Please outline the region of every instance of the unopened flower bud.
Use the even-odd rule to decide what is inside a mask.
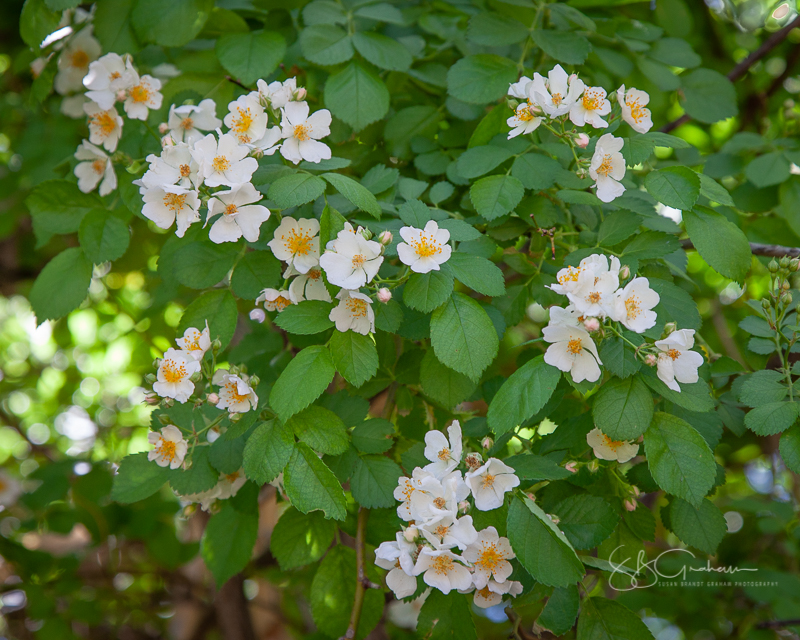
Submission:
[[[304,101],[307,95],[307,90],[303,87],[299,87],[294,93],[295,102],[296,101]]]
[[[548,518],[555,524],[557,525],[560,521],[560,520],[561,519],[556,516],[551,514],[547,514]]]
[[[520,102],[516,100],[509,97],[506,101],[508,107],[515,112]]]
[[[664,328],[663,335],[665,337],[669,336],[672,333],[677,330],[677,324],[674,322],[668,322],[670,323],[666,323]]]
[[[250,319],[259,323],[263,323],[266,318],[266,314],[264,310],[259,308],[254,308],[249,315]]]
[[[229,420],[233,423],[237,422],[241,419],[243,414],[239,413],[230,413],[229,416]]]
[[[491,447],[495,444],[492,438],[487,436],[483,439],[481,444],[483,448],[487,450],[493,448]]]
[[[373,235],[372,231],[366,228],[360,228],[360,233],[364,239],[368,240],[372,240]]]
[[[526,494],[526,496],[527,498],[534,502],[536,501],[536,497],[534,493],[532,492],[530,492]]]
[[[526,309],[526,313],[529,318],[534,322],[539,323],[546,323],[548,319],[548,312],[541,304],[533,302]]]
[[[583,168],[579,168],[576,172],[577,177],[580,179],[585,179],[587,176],[587,171]]]
[[[584,133],[579,133],[575,139],[575,143],[579,148],[584,149],[589,145],[590,139],[588,135]]]
[[[584,326],[586,330],[591,333],[597,331],[600,327],[600,323],[598,319],[593,317],[589,317],[584,320]]]
[[[782,256],[784,257],[781,257],[779,262],[779,266],[784,269],[788,267],[790,262],[790,259],[786,256]]]
[[[393,234],[388,230],[383,230],[379,235],[378,239],[380,243],[385,246],[390,244],[393,239]]]
[[[121,102],[126,100],[127,96],[126,91],[124,90],[118,90],[116,94],[116,100]]]
[[[797,271],[800,266],[800,259],[796,258],[794,258],[789,262],[789,267],[790,271]]]
[[[633,485],[632,484],[631,489],[635,497],[637,497],[642,494],[641,493],[640,489],[637,486]]]
[[[474,452],[469,454],[465,458],[465,463],[468,468],[472,471],[481,467],[483,463],[482,457],[478,452]]]
[[[247,381],[250,386],[254,388],[258,386],[260,382],[260,377],[256,375],[252,375],[254,376],[250,377],[248,381]]]
[[[619,271],[619,275],[620,279],[627,279],[630,275],[630,269],[628,265],[623,265]]]
[[[774,259],[772,259],[768,265],[768,270],[773,274],[777,272],[779,267],[778,262]]]
[[[147,383],[152,384],[156,382],[157,378],[155,374],[150,373],[145,375],[145,380]]]
[[[404,530],[403,535],[407,542],[414,542],[417,538],[419,534],[418,529],[414,526],[409,526]]]
[[[588,470],[592,473],[596,473],[599,469],[599,462],[597,459],[593,459],[587,466]]]
[[[165,148],[175,146],[176,143],[170,134],[166,134],[168,135],[163,136],[161,140],[161,144],[162,148]]]
[[[214,393],[212,393],[208,395],[207,400],[209,404],[215,405],[219,403],[220,401],[218,394]]]
[[[377,294],[377,297],[380,302],[386,304],[392,299],[392,295],[391,291],[387,288],[383,287],[384,288],[380,288]]]
[[[171,419],[165,414],[159,414],[157,417],[158,421],[163,425],[170,425],[171,423]]]
[[[160,398],[154,393],[145,393],[145,403],[148,405],[155,406],[160,404]]]
[[[458,503],[458,510],[462,515],[468,513],[470,510],[471,506],[469,502],[465,500]]]
[[[576,473],[577,471],[577,462],[575,461],[571,461],[566,464],[564,468],[572,473]]]
[[[763,298],[761,302],[762,306],[762,308],[766,310],[770,308],[770,302],[767,298]]]
[[[791,294],[787,292],[785,295],[785,297],[784,301],[787,305],[791,304],[793,299]]]
[[[222,345],[220,340],[219,339],[215,339],[212,343],[211,345],[213,350],[218,352],[220,348],[221,350]]]
[[[168,124],[164,122],[162,122],[161,124],[160,122],[158,129],[160,134],[164,135],[170,130]]]
[[[624,500],[624,506],[627,511],[632,512],[636,510],[637,506],[637,502],[634,499]]]
[[[790,288],[790,284],[788,281],[784,281],[782,285],[782,288],[784,291],[788,291],[791,287]]]
[[[657,362],[657,358],[655,354],[648,354],[645,358],[645,363],[646,365],[651,367],[656,366]]]
[[[195,382],[195,383],[200,381],[201,380],[203,376],[201,372],[197,371],[198,372],[193,373],[189,378],[190,381]]]

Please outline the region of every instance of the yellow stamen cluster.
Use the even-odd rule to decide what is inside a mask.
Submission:
[[[483,542],[483,547],[480,552],[477,560],[474,564],[492,573],[505,558],[504,554],[497,547],[494,543]]]
[[[604,434],[603,435],[603,442],[605,446],[616,452],[616,450],[626,443],[622,441],[617,441],[613,440]]]
[[[633,99],[626,96],[625,102],[626,106],[631,110],[631,118],[638,123],[647,117],[648,110],[642,105],[639,102],[639,98]]]
[[[230,398],[236,402],[243,402],[249,400],[249,393],[243,394],[238,394],[238,386],[236,382],[231,381],[227,383],[224,387],[226,391]]]
[[[414,249],[418,256],[422,258],[434,256],[440,254],[442,251],[442,246],[434,237],[421,234],[418,239],[410,242],[410,244]]]
[[[352,316],[362,318],[367,316],[367,302],[363,300],[355,298],[349,298],[346,303],[347,308]]]
[[[626,311],[628,318],[634,319],[640,315],[642,311],[639,299],[635,295],[631,295],[630,297],[625,300],[625,305]]]
[[[107,111],[103,111],[92,116],[90,123],[99,129],[102,136],[107,137],[113,133],[117,126],[117,122],[111,113]]]
[[[583,349],[581,339],[574,338],[569,340],[567,346],[567,350],[570,354],[577,355],[581,353]]]
[[[597,169],[597,174],[606,177],[610,174],[613,169],[612,157],[610,154],[606,154],[603,159],[600,165]]]
[[[311,128],[308,125],[303,124],[294,126],[293,133],[294,137],[300,141],[306,141],[310,139]]]
[[[166,458],[171,461],[175,458],[176,454],[176,443],[162,438],[159,443],[155,450],[158,454]]]
[[[291,229],[287,235],[282,235],[281,239],[284,243],[288,251],[293,255],[307,255],[312,249],[311,241],[312,239],[312,235],[308,233],[298,233],[296,229]]]
[[[594,89],[586,89],[582,98],[582,105],[587,110],[592,111],[600,109],[603,104],[604,96],[601,91]]]
[[[92,162],[92,169],[98,174],[103,174],[105,170],[106,166],[107,160],[100,158]]]
[[[130,89],[129,94],[130,98],[136,103],[144,103],[150,101],[150,87],[146,84],[142,83]]]
[[[222,173],[230,169],[231,165],[230,161],[224,156],[216,156],[212,162],[212,167],[216,173],[217,172]]]
[[[184,208],[186,199],[188,194],[182,194],[166,193],[163,199],[164,204],[166,208],[176,213],[180,211]]]
[[[432,565],[432,570],[436,573],[440,575],[446,575],[454,569],[453,560],[449,556],[441,555],[434,558]]]
[[[185,366],[173,360],[164,360],[162,364],[162,372],[166,381],[169,383],[178,383],[187,377],[187,372]]]

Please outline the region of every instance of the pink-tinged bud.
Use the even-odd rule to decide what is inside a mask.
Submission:
[[[570,461],[565,465],[565,469],[571,472],[572,473],[576,473],[577,471],[577,462],[575,461]]]
[[[393,234],[389,230],[385,230],[381,232],[378,239],[380,243],[385,246],[390,244],[393,239]]]
[[[175,142],[170,133],[166,135],[161,138],[161,142],[162,148],[165,148],[175,146]]]
[[[547,514],[548,518],[555,524],[557,525],[560,521],[560,519],[556,516],[551,514]]]
[[[410,542],[414,542],[417,538],[419,534],[418,533],[418,529],[414,526],[409,526],[404,530],[403,535],[406,541]]]
[[[214,405],[218,404],[220,400],[220,399],[217,393],[212,393],[208,395],[207,399],[210,404]]]
[[[125,90],[119,90],[116,95],[116,99],[117,101],[122,102],[126,100],[127,99],[127,95]]]
[[[600,327],[600,323],[598,319],[593,317],[584,319],[584,326],[587,331],[591,333],[597,331]]]
[[[492,448],[494,444],[493,438],[489,437],[485,437],[482,441],[482,447],[487,450]]]
[[[624,506],[627,511],[632,512],[636,510],[637,506],[637,502],[634,499],[624,500]]]
[[[384,287],[385,288],[380,288],[377,294],[377,297],[380,302],[385,304],[389,302],[392,298],[392,294],[390,290]]]
[[[473,471],[481,467],[483,463],[482,456],[478,453],[473,452],[469,454],[465,457],[465,463],[468,468]]]
[[[264,310],[259,308],[256,308],[251,311],[249,315],[250,319],[259,323],[263,323],[266,318],[266,314]]]
[[[469,502],[465,500],[466,501],[459,502],[458,505],[458,510],[462,515],[468,513],[470,510],[471,506]]]
[[[648,354],[645,358],[645,364],[646,364],[651,367],[655,366],[657,363],[657,358],[655,354]]]
[[[145,394],[145,402],[147,405],[154,406],[160,404],[160,399],[155,393],[149,392]]]
[[[170,129],[169,130],[169,125],[163,122],[159,124],[159,129],[158,127],[159,132],[161,135],[165,135]]]
[[[588,135],[584,133],[579,133],[575,139],[575,143],[579,148],[584,149],[589,145],[590,139]]]
[[[307,90],[303,87],[299,87],[294,93],[294,97],[296,101],[304,101],[307,95]]]
[[[526,497],[532,501],[536,502],[536,497],[534,493],[530,492],[526,494]]]
[[[630,486],[635,498],[641,495],[641,493],[640,489],[636,486]]]
[[[578,79],[578,75],[574,73],[570,75],[568,81],[571,83]]]
[[[628,265],[623,265],[619,271],[619,275],[620,279],[627,279],[630,275],[630,269]]]
[[[637,438],[637,443],[642,443],[643,441],[643,434],[642,436],[639,436],[638,440]]]

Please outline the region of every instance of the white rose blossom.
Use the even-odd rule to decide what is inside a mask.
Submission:
[[[319,264],[325,272],[328,280],[332,285],[354,290],[359,288],[372,281],[383,263],[382,246],[377,242],[365,239],[362,234],[362,227],[354,230],[350,222],[345,222],[343,230],[338,233],[337,238],[327,243],[326,252],[319,258]]]
[[[582,317],[572,304],[564,308],[554,306],[549,309],[549,326],[563,326],[580,328],[582,325],[581,319]]]
[[[148,432],[148,442],[155,447],[148,454],[148,461],[155,461],[158,466],[174,469],[181,467],[188,449],[188,444],[179,428],[173,425],[167,425],[162,428],[160,432]]]
[[[255,158],[247,157],[249,153],[249,148],[238,143],[235,137],[230,134],[221,134],[218,130],[219,140],[215,138],[213,134],[209,134],[197,142],[191,152],[201,169],[205,184],[210,187],[227,186],[233,187],[250,181],[251,177],[258,167],[258,163]]]
[[[247,478],[244,473],[242,468],[230,474],[220,474],[219,480],[216,486],[217,492],[218,499],[228,499],[235,496],[241,488],[247,482]]]
[[[384,542],[375,550],[375,564],[379,567],[389,571],[386,577],[387,586],[392,590],[398,599],[407,597],[416,592],[417,582],[414,576],[414,555],[416,551],[416,545],[405,540],[401,532],[397,532],[396,541]]]
[[[164,355],[159,365],[157,373],[157,380],[153,385],[153,389],[159,396],[172,398],[182,403],[186,402],[194,391],[194,384],[190,379],[192,375],[200,371],[201,363],[186,352],[178,349],[170,348]]]
[[[297,304],[302,301],[307,300],[318,300],[328,302],[332,301],[331,297],[324,283],[321,269],[317,267],[310,268],[305,274],[300,274],[290,266],[284,274],[284,278],[295,276],[291,282],[288,290],[290,298],[293,304]]]
[[[278,290],[271,288],[266,288],[262,292],[256,300],[256,304],[263,302],[264,306],[267,311],[274,311],[281,312],[287,307],[293,304],[288,291],[284,290]]]
[[[569,116],[570,120],[577,126],[583,126],[588,124],[596,128],[608,128],[608,123],[601,117],[611,113],[611,102],[606,98],[607,94],[604,88],[598,87],[586,87],[581,98],[570,107]]]
[[[525,135],[531,133],[537,129],[544,119],[536,114],[541,112],[535,105],[525,103],[517,106],[515,114],[507,119],[507,124],[511,129],[506,138],[511,139],[520,135]]]
[[[227,409],[229,413],[245,413],[258,407],[258,397],[250,385],[246,377],[232,374],[227,369],[219,369],[213,374],[212,383],[221,387],[218,395],[220,399],[216,405],[217,409]]]
[[[649,103],[650,97],[646,92],[633,88],[627,91],[624,84],[617,91],[618,102],[621,108],[621,113],[623,120],[629,124],[633,129],[639,133],[647,133],[653,126],[650,110],[645,107]]]
[[[577,280],[576,287],[567,296],[579,314],[584,317],[606,317],[612,310],[614,299],[614,295],[619,286],[620,261],[613,255],[610,260],[602,254],[594,254],[581,261],[581,271]]]
[[[479,534],[475,529],[471,516],[467,515],[457,519],[452,516],[446,517],[433,524],[420,524],[418,527],[424,538],[436,549],[450,549],[457,548],[462,551],[475,542]]]
[[[552,118],[568,113],[580,96],[584,89],[584,82],[575,76],[569,76],[560,65],[556,65],[548,74],[547,79],[535,72],[532,84],[528,88],[529,94],[545,113]]]
[[[165,147],[159,156],[152,154],[148,155],[146,159],[149,164],[148,169],[143,175],[140,182],[144,189],[176,186],[186,190],[198,188],[203,181],[200,171],[200,166],[193,156],[190,146],[181,142]],[[145,194],[141,187],[139,193]]]
[[[122,132],[123,124],[123,120],[113,106],[107,110],[102,109],[100,106],[93,102],[88,102],[83,105],[83,110],[89,117],[88,125],[90,134],[89,141],[93,144],[103,146],[107,152],[112,153],[116,150]]]
[[[465,478],[475,500],[475,505],[478,510],[485,511],[501,507],[504,501],[504,494],[520,484],[520,479],[514,474],[516,470],[495,458],[489,458],[481,467],[466,474]]]
[[[314,163],[318,163],[322,160],[331,158],[331,148],[318,140],[330,134],[331,114],[327,109],[320,110],[309,116],[309,105],[305,102],[289,102],[281,109],[282,115],[281,129],[284,140],[280,150],[284,158],[296,164],[303,160]]]
[[[559,325],[549,325],[543,329],[542,334],[545,341],[551,343],[544,355],[544,362],[565,372],[570,372],[574,381],[578,383],[584,380],[595,382],[600,378],[601,372],[599,365],[603,363],[599,357],[596,346],[588,332],[582,328]]]
[[[280,143],[282,137],[281,128],[278,126],[274,126],[267,129],[264,135],[259,139],[252,143],[248,143],[248,147],[253,149],[255,155],[264,155],[271,156],[282,147]]]
[[[450,232],[445,229],[439,229],[437,221],[429,220],[423,230],[408,226],[400,228],[400,234],[404,241],[397,245],[397,253],[402,263],[408,265],[415,273],[427,273],[433,270],[440,270],[440,265],[448,261],[452,251],[451,247],[447,244],[450,238]]]
[[[217,217],[210,230],[209,237],[214,243],[237,241],[242,235],[248,242],[256,242],[259,237],[261,224],[269,219],[270,211],[264,205],[254,204],[261,200],[262,196],[250,182],[235,186],[230,190],[216,193],[209,201],[208,221],[217,214],[223,214]]]
[[[702,355],[691,350],[694,345],[694,330],[686,329],[673,331],[666,339],[656,341],[655,345],[660,351],[657,358],[657,375],[669,388],[678,392],[682,391],[677,382],[689,384],[695,383],[699,381],[698,369],[704,362]]]
[[[443,478],[460,464],[462,455],[462,433],[459,421],[455,420],[448,428],[449,442],[442,432],[435,430],[429,431],[425,436],[424,457],[432,462],[425,466],[424,470],[438,478]]]
[[[286,106],[287,103],[295,100],[295,96],[298,90],[296,78],[292,77],[283,82],[277,81],[268,84],[262,78],[257,81],[258,92],[256,92],[263,101],[270,104],[275,109],[280,109]]]
[[[320,225],[318,220],[314,218],[307,218],[295,219],[289,216],[284,216],[274,233],[273,239],[267,243],[275,257],[286,262],[301,274],[307,273],[311,268],[319,265],[320,250],[319,241],[319,233]]]
[[[84,193],[88,193],[99,187],[99,195],[106,196],[117,188],[117,178],[111,160],[105,152],[88,141],[84,140],[73,156],[80,161],[74,169],[74,173],[78,179],[78,187]]]
[[[440,480],[434,476],[425,477],[421,479],[419,489],[411,494],[411,511],[414,521],[419,521],[427,525],[432,525],[449,518],[455,518],[458,512],[458,503],[465,499],[469,494],[469,488],[461,476],[461,471],[455,471]]]
[[[500,583],[491,579],[484,588],[474,590],[473,603],[480,608],[488,608],[502,603],[503,595],[511,595],[513,598],[522,593],[523,589],[522,584],[517,581],[507,581]]]
[[[230,129],[229,133],[241,144],[249,144],[261,139],[267,131],[267,115],[260,103],[254,98],[249,95],[244,95],[228,105],[229,112],[224,119],[224,124]]]
[[[372,307],[372,300],[367,296],[357,291],[342,289],[335,297],[341,302],[329,313],[329,319],[334,322],[337,330],[341,332],[352,331],[364,335],[375,332],[375,316]]]
[[[509,96],[523,100],[527,100],[529,96],[528,88],[532,81],[532,79],[526,76],[521,76],[519,80],[515,83],[511,83],[507,92]]]
[[[586,439],[594,454],[599,459],[623,463],[627,462],[637,455],[639,449],[639,445],[630,441],[615,441],[604,434],[598,428],[594,428],[587,434]]]
[[[119,55],[115,53],[108,53],[90,64],[87,75],[83,79],[83,85],[87,88],[86,97],[95,102],[103,109],[110,109],[116,101],[118,92],[127,90],[134,86],[133,68]]]
[[[462,558],[447,550],[435,550],[425,547],[420,553],[415,565],[414,574],[418,575],[422,574],[424,582],[429,586],[434,587],[447,594],[452,590],[467,589],[471,584],[471,575],[468,569],[464,566]]]
[[[622,289],[616,292],[612,306],[610,317],[614,320],[620,322],[627,328],[637,333],[642,333],[656,324],[657,314],[652,310],[660,301],[659,295],[649,287],[649,281],[643,277],[637,277],[632,280]]]
[[[413,470],[411,479],[405,476],[401,476],[398,481],[398,487],[394,489],[394,498],[402,503],[397,508],[398,517],[406,521],[414,520],[411,507],[411,499],[415,491],[421,490],[423,479],[434,477],[428,472],[418,467]]]
[[[176,236],[183,237],[187,229],[194,223],[200,221],[199,211],[201,202],[196,191],[182,189],[178,187],[155,187],[146,190],[142,197],[144,203],[142,214],[160,228],[169,230],[173,223],[177,223]]]
[[[163,98],[159,91],[161,87],[161,80],[148,75],[139,76],[137,72],[131,67],[130,70],[132,86],[127,91],[126,97],[123,107],[127,115],[132,119],[136,119],[146,121],[149,113],[149,109],[160,109]]]
[[[208,350],[211,346],[210,331],[208,325],[208,321],[205,321],[205,327],[201,330],[191,327],[185,330],[183,337],[175,339],[179,348],[188,354],[195,360],[201,361]]]
[[[53,87],[58,94],[63,95],[83,90],[83,80],[88,73],[90,64],[98,58],[102,51],[100,44],[92,34],[92,25],[83,29],[70,40],[61,52],[58,59],[58,72],[54,79]]]
[[[597,142],[589,170],[590,177],[595,180],[596,194],[601,201],[607,203],[612,201],[623,194],[625,188],[620,182],[625,175],[626,169],[626,164],[623,156],[620,152],[623,146],[623,139],[615,137],[611,134],[604,134]]]
[[[499,536],[495,527],[490,526],[478,533],[475,541],[463,552],[463,557],[473,565],[473,582],[476,588],[481,589],[485,587],[492,578],[499,583],[505,582],[513,572],[513,566],[507,561],[516,557],[507,538]]]
[[[179,106],[171,105],[167,122],[169,133],[175,142],[183,142],[191,146],[204,137],[205,132],[214,131],[222,125],[222,121],[216,117],[216,105],[213,99],[204,99],[197,105],[185,105]]]

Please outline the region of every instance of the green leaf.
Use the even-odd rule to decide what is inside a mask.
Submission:
[[[113,52],[120,54],[129,53],[135,53],[139,48],[130,18],[137,0],[118,0],[114,2],[100,2],[95,5],[94,21],[94,33],[101,45],[104,53]]]
[[[724,216],[706,207],[697,207],[691,211],[684,212],[683,220],[692,243],[705,261],[716,271],[726,277],[742,283],[750,269],[751,261],[751,251],[749,243],[742,230],[731,222]]]
[[[692,297],[687,291],[673,283],[655,278],[649,278],[650,287],[659,295],[660,300],[655,310],[660,321],[674,320],[683,328],[699,330],[702,322],[697,305]]]
[[[517,81],[517,68],[515,63],[507,58],[492,54],[478,54],[464,57],[458,60],[449,70],[447,74],[447,88],[450,95],[464,102],[471,104],[486,104],[494,101],[506,94],[509,84]]]
[[[627,640],[635,638],[639,640],[653,640],[653,635],[641,619],[626,607],[618,602],[597,596],[583,600],[577,627],[577,640]]]
[[[258,79],[267,77],[276,69],[283,58],[286,51],[286,41],[280,33],[259,30],[246,33],[234,33],[222,35],[217,41],[215,48],[218,59],[226,71],[246,85],[254,85]]]
[[[410,144],[411,140],[416,137],[431,137],[437,130],[437,126],[442,117],[440,113],[435,107],[428,105],[415,105],[400,110],[387,121],[384,133],[387,148],[395,156],[406,159],[411,155]]]
[[[268,197],[281,208],[287,208],[301,205],[315,200],[324,193],[326,186],[325,181],[319,177],[306,173],[296,173],[279,178],[272,183],[268,191]]]
[[[277,420],[271,420],[260,425],[256,428],[247,440],[243,454],[243,469],[247,478],[260,485],[273,481],[283,471],[291,456],[295,445],[295,441],[291,428]]]
[[[336,370],[354,387],[359,387],[376,375],[379,363],[377,349],[371,337],[351,331],[341,332],[335,330],[330,341],[330,348]]]
[[[512,166],[511,175],[519,180],[525,188],[535,191],[546,190],[554,185],[558,177],[563,171],[561,164],[552,158],[538,153],[527,153],[516,158]]]
[[[311,449],[307,444],[301,442],[296,445],[284,472],[284,483],[286,492],[294,507],[303,513],[319,510],[323,511],[326,517],[338,520],[344,520],[346,516],[346,501],[341,485],[332,472]]]
[[[232,268],[240,249],[236,243],[228,243],[216,244],[206,239],[182,244],[174,253],[173,273],[178,282],[193,289],[203,289],[212,287],[225,278]]]
[[[735,207],[735,204],[727,189],[712,178],[704,174],[698,174],[701,184],[700,194],[706,197],[710,200],[719,204],[727,206]]]
[[[471,380],[466,376],[451,369],[439,362],[432,350],[425,354],[420,366],[420,382],[424,394],[445,408],[451,409],[471,396],[477,387],[476,383]]]
[[[476,240],[483,237],[479,231],[465,221],[457,219],[448,219],[438,222],[439,228],[449,230],[451,239],[459,242]]]
[[[471,148],[466,151],[458,158],[457,165],[457,171],[460,176],[470,179],[481,176],[496,168],[513,156],[513,152],[508,148],[492,145],[485,145]]]
[[[245,438],[236,435],[236,431],[230,427],[227,432],[213,442],[209,448],[209,461],[213,467],[221,473],[228,474],[236,473],[243,465],[243,454],[245,446]]]
[[[170,487],[178,494],[185,496],[210,490],[217,484],[219,477],[219,472],[214,469],[209,462],[209,447],[196,447],[191,457],[191,465],[187,470],[179,469],[171,470],[169,476]]]
[[[353,44],[355,48],[365,59],[379,68],[394,71],[406,71],[411,67],[412,57],[409,51],[402,43],[397,40],[381,34],[366,32],[356,32],[353,37]]]
[[[148,451],[125,456],[120,463],[117,473],[114,477],[111,495],[112,500],[125,504],[136,502],[146,499],[158,491],[168,480],[170,476],[170,470],[166,467],[161,467],[154,462],[148,460]]]
[[[410,226],[422,229],[428,221],[432,219],[431,209],[427,205],[420,201],[415,199],[411,199],[399,206],[398,211],[401,220],[406,224]]]
[[[763,436],[775,435],[788,429],[794,425],[798,416],[798,404],[793,402],[772,402],[753,409],[746,414],[744,420],[745,425],[756,434]]]
[[[307,27],[301,31],[299,40],[301,49],[304,57],[311,62],[324,66],[331,66],[345,62],[353,57],[354,51],[351,37],[345,30],[330,24],[317,24]]]
[[[560,466],[550,458],[534,454],[526,453],[512,456],[504,460],[505,463],[514,468],[516,474],[522,479],[533,481],[550,480],[559,480],[570,477],[573,475],[570,471]]]
[[[385,117],[389,108],[389,92],[382,80],[360,64],[354,61],[327,79],[325,86],[325,103],[333,115],[352,127],[356,131],[360,131],[370,124]]]
[[[363,507],[368,509],[393,507],[397,504],[392,493],[398,484],[399,477],[403,475],[401,468],[394,462],[385,456],[359,456],[350,483],[350,489],[355,500]]]
[[[540,626],[551,631],[554,635],[561,636],[573,627],[578,613],[580,598],[577,586],[571,585],[567,587],[554,589],[536,622]],[[556,7],[566,7],[569,5],[552,5]]]
[[[478,382],[482,373],[489,365],[497,354],[499,343],[498,337],[490,318],[479,304],[464,294],[454,293],[448,302],[434,311],[431,320],[431,343],[435,353],[440,362]]]
[[[493,432],[499,436],[522,424],[540,411],[550,398],[561,377],[561,372],[556,368],[546,364],[543,356],[538,356],[527,362],[511,375],[492,399],[487,416],[489,425]]]
[[[532,33],[532,38],[538,47],[551,58],[569,65],[579,65],[584,63],[592,48],[590,42],[583,36],[573,32],[548,30],[537,30]]]
[[[238,511],[230,501],[224,501],[220,511],[211,516],[206,526],[201,543],[201,553],[206,565],[213,575],[217,586],[221,587],[227,580],[245,568],[251,559],[258,532],[258,511]]]
[[[86,257],[95,264],[117,260],[126,252],[130,239],[130,234],[127,223],[107,210],[97,209],[89,212],[82,220],[79,232],[79,238],[81,246]]]
[[[618,211],[612,213],[604,219],[599,228],[598,233],[598,244],[602,246],[611,247],[625,240],[638,230],[642,223],[642,217],[634,213],[627,211]]]
[[[270,537],[270,551],[277,561],[282,571],[293,569],[318,561],[325,553],[333,541],[337,527],[333,521],[325,519],[322,513],[318,512],[303,514],[290,506],[281,516],[274,528]]]
[[[477,633],[470,606],[466,596],[455,591],[445,594],[436,589],[432,589],[422,606],[419,615],[417,626],[417,633],[419,637],[428,640],[477,640]]]
[[[371,419],[357,425],[351,433],[352,443],[359,452],[366,453],[378,454],[387,452],[393,445],[393,438],[395,431],[394,425],[386,419]]]
[[[646,176],[644,184],[648,192],[659,201],[668,206],[683,210],[689,210],[696,202],[700,192],[700,179],[696,173],[684,166],[673,166],[657,170],[650,173]]]
[[[619,522],[619,516],[607,501],[600,497],[586,494],[580,494],[569,497],[555,505],[552,510],[560,519],[558,526],[575,549],[592,549],[610,536]]]
[[[704,497],[713,486],[716,474],[716,465],[713,454],[703,437],[692,427],[682,419],[659,411],[655,415],[650,427],[644,434],[644,445],[649,467],[653,477],[662,489],[696,506],[700,505]]]
[[[429,313],[443,304],[453,292],[454,282],[452,271],[446,267],[436,271],[431,271],[427,273],[413,273],[403,288],[403,301],[409,307],[424,313]]]
[[[377,219],[380,219],[381,213],[381,209],[375,197],[370,191],[350,177],[334,173],[324,173],[321,176],[354,205],[363,211],[367,212]]]
[[[510,504],[507,526],[508,537],[520,563],[536,581],[548,586],[565,587],[580,580],[584,574],[584,567],[568,540],[536,503],[527,498],[515,497]]]
[[[787,468],[796,473],[800,473],[800,426],[795,426],[783,433],[780,439],[779,446],[780,453]]]
[[[470,149],[477,146],[489,144],[496,134],[510,131],[506,121],[510,114],[508,110],[505,106],[495,106],[481,119],[470,138],[466,148]]]
[[[454,252],[447,263],[455,277],[463,284],[477,292],[489,296],[501,296],[505,294],[505,281],[503,273],[494,263],[487,259],[477,255],[461,252]]]
[[[601,359],[605,368],[611,373],[619,378],[626,378],[639,371],[641,365],[631,349],[626,349],[626,343],[620,338],[612,337],[603,341],[600,351]]]
[[[34,51],[38,51],[41,44],[48,35],[58,29],[61,21],[61,12],[52,10],[47,5],[46,0],[25,0],[20,16],[19,29],[20,35],[25,43]]]
[[[291,429],[300,440],[316,451],[330,455],[339,455],[348,449],[349,445],[348,435],[344,423],[336,414],[329,410],[319,406],[312,405],[303,411],[295,415],[287,421],[286,426]]]
[[[286,331],[296,335],[310,335],[322,332],[334,326],[333,322],[329,318],[333,305],[327,302],[318,300],[308,300],[289,306],[275,318],[275,324]]]
[[[228,290],[219,289],[206,292],[192,302],[185,310],[178,327],[178,332],[181,336],[188,327],[204,327],[207,320],[212,341],[217,338],[221,341],[223,349],[228,345],[235,331],[238,314],[235,300]]]
[[[654,414],[653,398],[645,383],[636,376],[623,379],[613,378],[603,385],[595,398],[593,406],[593,416],[596,426],[606,435],[615,440],[629,440],[634,439],[643,434],[649,426]]]
[[[673,235],[657,231],[648,231],[637,235],[626,245],[623,251],[623,255],[629,258],[634,258],[639,260],[660,258],[672,253],[680,248],[680,241]]]
[[[291,416],[305,408],[323,393],[333,379],[336,371],[330,351],[325,346],[315,345],[304,348],[294,357],[278,378],[274,385],[270,395],[270,403],[282,421],[288,420]]]
[[[757,407],[782,401],[788,393],[788,388],[784,385],[785,380],[784,375],[777,371],[771,370],[761,370],[747,376],[739,391],[739,401],[750,407]]]
[[[37,277],[30,292],[29,299],[39,325],[46,320],[61,318],[80,305],[86,297],[92,277],[92,265],[80,248],[69,248],[57,255],[44,267]]]
[[[754,184],[757,188],[763,188],[779,184],[789,179],[791,172],[791,164],[783,152],[775,151],[760,156],[751,161],[745,170],[745,174],[748,180]]]
[[[483,12],[472,16],[469,23],[467,33],[467,39],[476,44],[493,47],[513,44],[524,40],[528,35],[528,28],[517,20],[497,13]]]
[[[692,68],[697,66],[702,62],[702,58],[698,54],[694,52],[690,44],[685,40],[678,38],[662,38],[654,43],[653,48],[647,53],[650,57],[669,66],[685,68]]]
[[[214,6],[214,0],[171,0],[166,3],[161,0],[138,0],[131,15],[131,21],[138,37],[143,41],[167,47],[182,47],[198,35],[207,21]]]
[[[518,205],[524,194],[524,187],[518,179],[509,175],[494,175],[482,178],[474,183],[470,189],[470,198],[478,214],[488,220],[492,220],[510,212]]]
[[[732,82],[722,74],[709,69],[701,68],[681,76],[685,110],[694,119],[703,123],[710,124],[738,115],[736,92]]]
[[[717,548],[727,531],[726,521],[720,509],[707,499],[703,499],[698,509],[681,498],[674,498],[669,506],[669,528],[685,543],[711,555],[715,553]]]
[[[231,277],[231,288],[235,295],[243,299],[253,300],[259,296],[263,289],[276,287],[280,282],[282,267],[281,263],[277,260],[271,252],[263,251],[252,251],[245,254],[237,264]],[[289,309],[296,308],[293,304]]]
[[[83,218],[90,210],[103,207],[102,201],[94,194],[85,194],[80,191],[76,184],[63,180],[48,180],[37,185],[26,199],[25,203],[31,214],[34,232],[37,239],[37,247],[41,247],[55,234],[66,234],[78,231]]]
[[[320,247],[325,247],[330,240],[336,238],[339,231],[343,230],[346,219],[335,209],[326,204],[323,210],[320,220]]]
[[[624,139],[622,151],[623,156],[628,167],[632,167],[646,161],[652,154],[656,144],[650,139],[641,134],[634,137]]]
[[[657,373],[652,369],[645,367],[642,371],[643,380],[654,391],[668,401],[691,411],[704,412],[711,411],[715,405],[714,399],[710,394],[709,385],[702,379],[692,384],[680,383],[681,392],[677,392],[669,388],[657,377]]]
[[[310,593],[311,613],[315,624],[321,633],[330,638],[343,637],[348,628],[355,593],[356,573],[356,558],[354,550],[343,545],[337,545],[328,553],[320,564],[312,581]],[[384,597],[382,590],[367,589],[365,595],[357,632],[355,636],[356,640],[362,640],[379,622],[383,613]],[[376,576],[370,573],[374,566],[372,562],[367,562],[367,576],[374,581]]]

